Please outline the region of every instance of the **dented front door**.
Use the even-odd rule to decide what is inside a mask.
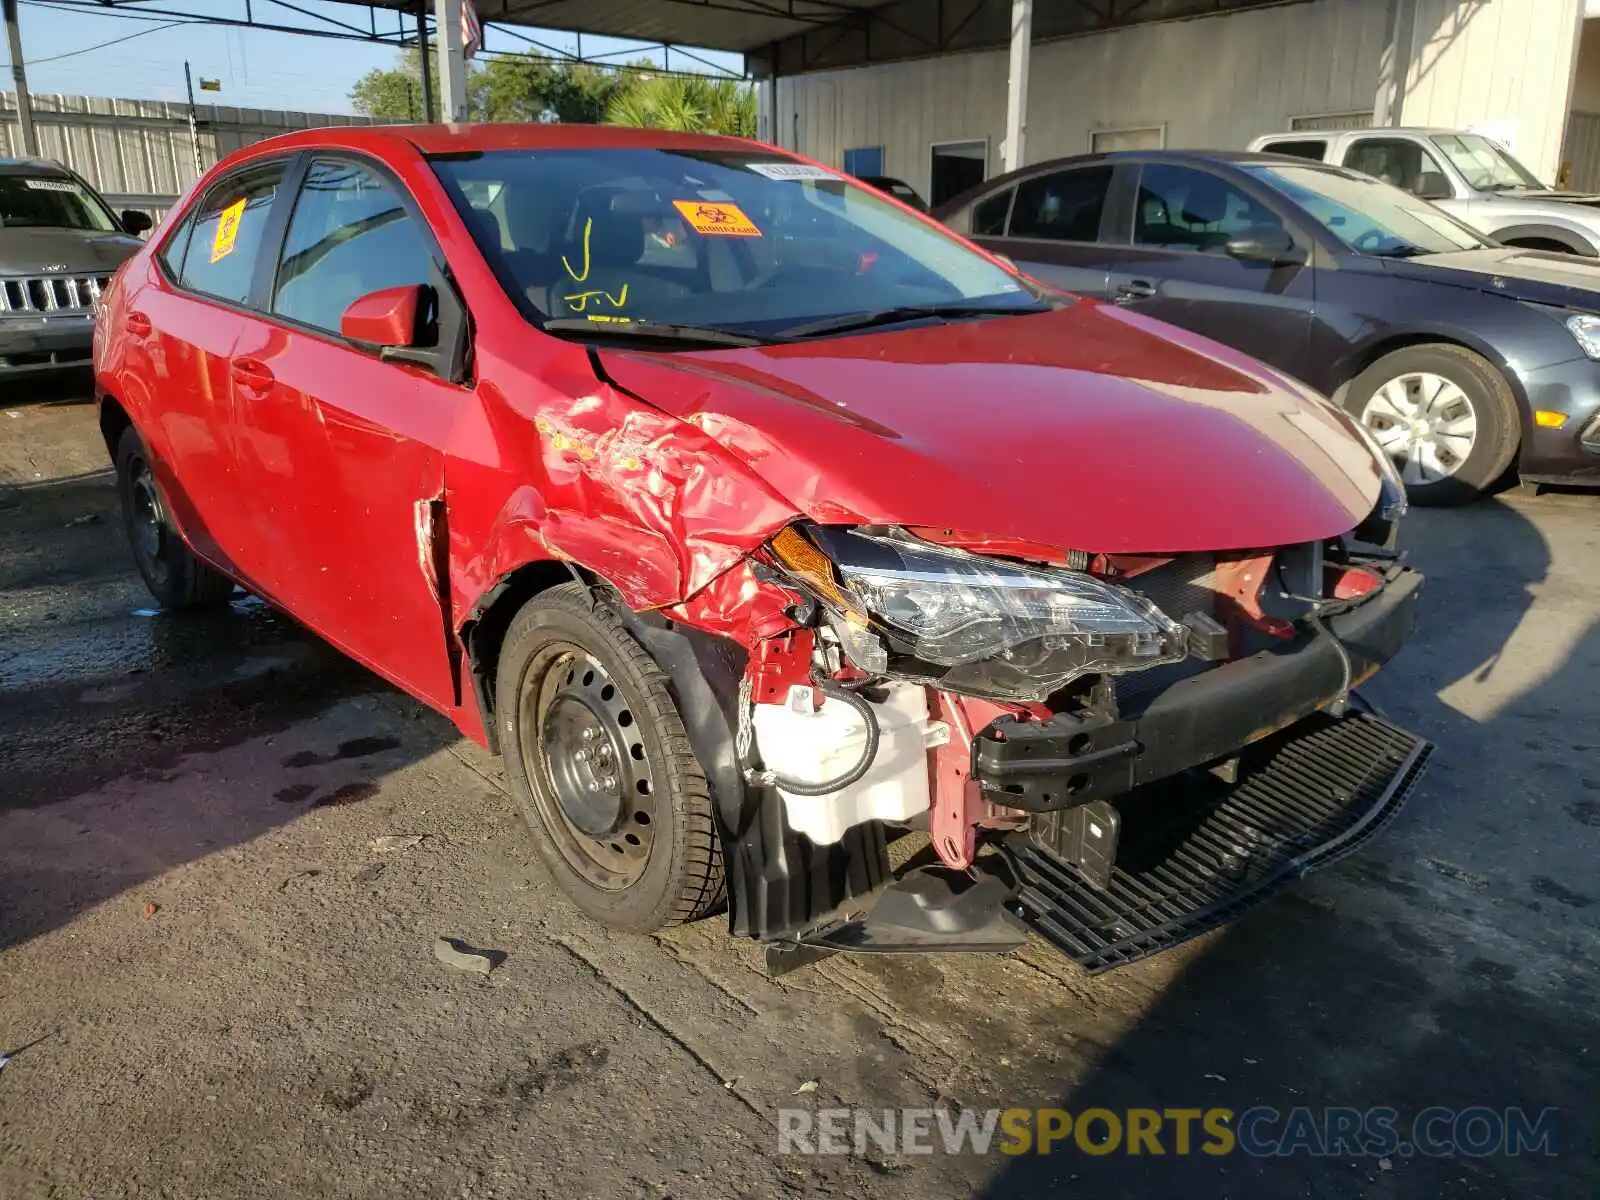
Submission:
[[[306,173],[262,316],[249,321],[233,352],[240,459],[257,474],[248,484],[258,539],[271,548],[270,574],[260,582],[276,601],[335,644],[430,703],[451,708],[455,692],[446,611],[448,587],[441,574],[445,535],[444,450],[467,392],[420,367],[381,361],[375,350],[349,344],[337,332],[348,303],[375,290],[429,281],[430,252],[389,179],[349,159],[314,160]]]

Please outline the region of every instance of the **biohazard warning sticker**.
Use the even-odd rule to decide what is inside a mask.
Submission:
[[[691,200],[674,200],[673,204],[691,228],[701,235],[711,236],[761,237],[761,230],[734,203]]]
[[[247,203],[246,198],[242,198],[220,211],[210,256],[210,262],[215,263],[230,254],[234,249],[243,213]]]

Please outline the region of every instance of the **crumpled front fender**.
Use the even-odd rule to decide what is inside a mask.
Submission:
[[[783,592],[755,578],[744,559],[799,513],[703,431],[603,383],[592,380],[582,395],[560,407],[517,405],[502,395],[484,397],[483,415],[494,455],[452,460],[449,475],[452,610],[463,623],[501,579],[529,563],[556,561],[574,563],[614,586],[627,606],[637,612],[668,609],[673,617],[748,644],[759,628],[782,628]]]

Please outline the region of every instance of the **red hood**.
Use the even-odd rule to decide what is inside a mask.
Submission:
[[[1104,305],[1081,302],[1051,313],[739,350],[656,354],[604,350],[603,365],[615,384],[705,431],[808,516],[823,523],[886,523],[966,530],[1092,552],[1172,552],[1269,546],[1323,539],[1349,530],[1370,512],[1380,489],[1378,468],[1341,413],[1252,360],[1202,338]]]

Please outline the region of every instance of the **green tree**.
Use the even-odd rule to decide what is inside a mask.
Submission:
[[[545,82],[544,98],[550,118],[560,122],[597,124],[603,122],[609,105],[620,88],[627,86],[624,72],[580,63],[560,62],[551,65]]]
[[[441,119],[442,100],[438,92],[436,75],[432,111],[424,117],[422,79],[420,54],[415,48],[401,55],[395,67],[386,70],[374,68],[359,78],[349,94],[353,107],[357,113],[378,119],[403,122]],[[490,120],[487,71],[469,66],[467,95],[469,118],[475,120]]]
[[[757,128],[757,107],[754,92],[738,80],[682,76],[640,75],[624,83],[611,98],[606,110],[606,123],[687,132],[701,132],[753,137]]]
[[[357,114],[384,120],[423,121],[420,55],[414,50],[401,56],[399,64],[390,69],[373,68],[358,79],[348,95]],[[437,116],[437,100],[433,117]]]

